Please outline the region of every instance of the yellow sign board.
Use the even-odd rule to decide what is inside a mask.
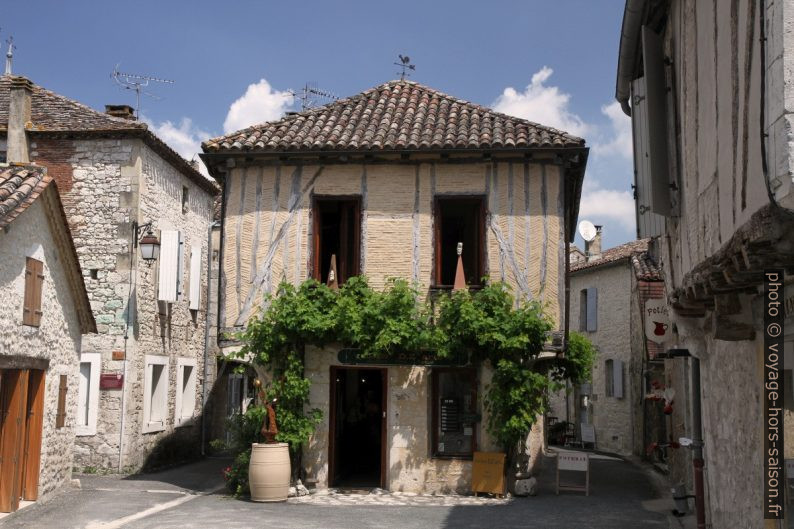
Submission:
[[[474,452],[472,479],[472,491],[476,494],[481,492],[501,495],[505,495],[505,479],[504,472],[506,453],[488,452]]]

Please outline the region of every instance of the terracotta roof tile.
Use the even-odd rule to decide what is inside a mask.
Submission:
[[[152,132],[145,123],[113,116],[100,112],[78,102],[31,83],[32,87],[31,100],[31,120],[27,130],[33,136],[51,134],[70,136],[86,135],[104,137],[115,137],[122,136],[141,137],[154,150],[192,180],[207,191],[214,194],[218,191],[214,182],[200,173],[186,160]],[[0,78],[0,132],[4,132],[7,128],[10,99],[10,89],[13,76],[3,75]]]
[[[632,256],[632,263],[637,279],[644,281],[663,281],[664,279],[661,268],[652,258],[648,252],[642,252]]]
[[[608,249],[602,252],[600,258],[581,263],[571,265],[571,272],[576,272],[587,269],[610,264],[625,259],[629,259],[635,254],[643,252],[647,252],[649,239],[642,239],[629,242],[619,246]]]
[[[11,165],[0,169],[0,228],[7,226],[21,213],[33,203],[36,199],[52,181],[51,177],[47,176],[45,168],[31,165]]]
[[[561,131],[522,119],[495,112],[488,108],[458,99],[412,81],[392,81],[351,97],[337,101],[325,106],[289,115],[277,121],[263,123],[220,137],[208,140],[201,145],[205,152],[242,151],[276,152],[285,151],[326,151],[343,150],[372,151],[505,148],[518,149],[545,147],[584,147],[584,140]]]

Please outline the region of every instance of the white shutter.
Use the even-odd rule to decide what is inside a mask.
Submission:
[[[623,361],[619,360],[614,360],[613,365],[614,372],[613,377],[613,394],[615,398],[623,398]]]
[[[177,293],[177,300],[183,300],[185,296],[184,279],[184,268],[185,254],[184,250],[185,246],[184,236],[182,232],[178,232],[178,248],[177,271],[176,285]]]
[[[587,310],[587,331],[592,332],[597,330],[597,289],[593,287],[587,289],[587,298],[586,302]]]
[[[175,302],[177,299],[177,278],[179,263],[179,232],[174,230],[161,230],[161,247],[159,263],[159,277],[158,300],[169,302]]]
[[[202,249],[200,245],[193,245],[191,249],[190,276],[189,301],[189,308],[192,310],[199,310],[200,302],[201,280],[201,263]]]

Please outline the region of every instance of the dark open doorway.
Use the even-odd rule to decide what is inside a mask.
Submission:
[[[350,488],[383,487],[385,478],[384,466],[385,462],[386,369],[378,368],[350,368],[333,366],[331,370],[331,400],[329,458],[329,486]]]

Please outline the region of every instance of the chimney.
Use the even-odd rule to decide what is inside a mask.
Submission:
[[[105,105],[105,111],[108,115],[119,118],[130,120],[136,120],[134,110],[131,106],[127,105]]]
[[[588,242],[585,242],[585,253],[587,261],[596,260],[601,257],[602,239],[602,225],[596,225],[596,234],[592,241]]]
[[[26,131],[26,126],[31,120],[31,97],[33,85],[26,77],[16,76],[11,78],[7,132],[7,147],[6,160],[11,163],[30,163]]]

